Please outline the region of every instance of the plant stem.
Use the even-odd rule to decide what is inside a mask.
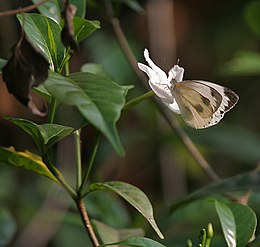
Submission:
[[[80,187],[82,180],[82,170],[81,155],[81,151],[80,134],[81,130],[79,129],[74,132],[75,141],[76,153],[76,189],[77,191]]]
[[[68,76],[69,74],[69,64],[68,60],[65,64],[65,75]]]
[[[49,123],[53,123],[54,122],[54,118],[56,110],[57,102],[56,100],[52,95],[50,107],[50,112],[48,118],[49,118],[48,121]]]
[[[125,110],[136,105],[145,100],[148,98],[149,98],[154,95],[154,92],[151,90],[146,93],[127,102],[124,107],[123,110]]]
[[[86,170],[80,186],[78,190],[78,194],[81,195],[82,195],[82,191],[84,186],[87,181],[88,178],[93,165],[93,162],[95,158],[97,151],[100,139],[101,134],[99,132],[96,138],[96,141],[95,141],[93,149],[90,157],[88,161],[87,168]]]
[[[27,12],[31,11],[35,9],[39,6],[49,1],[47,0],[43,0],[35,4],[22,8],[11,10],[6,11],[2,12],[0,12],[0,17],[15,15],[19,13]]]
[[[93,245],[93,246],[98,247],[100,245],[95,233],[92,226],[87,212],[83,201],[82,198],[79,198],[75,200],[75,202],[80,213],[81,218],[84,225],[86,229],[91,241]]]

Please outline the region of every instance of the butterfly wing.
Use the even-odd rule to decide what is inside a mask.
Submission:
[[[198,129],[205,128],[216,124],[223,118],[224,114],[232,108],[236,104],[238,100],[238,96],[231,90],[225,87],[212,83],[204,81],[198,81],[188,80],[180,83],[175,83],[173,86],[172,93],[176,100],[180,108],[181,113],[185,122],[192,127]]]

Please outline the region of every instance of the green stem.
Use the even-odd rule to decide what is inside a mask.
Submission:
[[[125,110],[136,105],[145,100],[149,98],[154,95],[154,92],[151,90],[146,93],[142,95],[127,102],[124,107],[123,110]]]
[[[93,165],[93,162],[95,158],[97,151],[97,149],[98,147],[101,134],[99,132],[98,135],[96,138],[96,139],[93,150],[92,151],[91,155],[88,161],[87,168],[85,172],[84,176],[82,180],[82,182],[79,188],[78,193],[80,195],[82,195],[82,191],[84,186],[87,181],[88,178]]]
[[[76,153],[76,189],[77,191],[80,187],[82,180],[82,170],[81,155],[81,151],[80,134],[81,130],[79,129],[74,132],[75,141]]]
[[[65,75],[68,76],[69,74],[69,64],[68,60],[65,64]]]
[[[51,99],[50,112],[48,117],[49,119],[48,118],[49,123],[53,123],[54,122],[54,118],[56,110],[57,102],[55,98],[53,96]]]
[[[206,240],[205,247],[210,247],[211,242],[211,238],[207,238]]]

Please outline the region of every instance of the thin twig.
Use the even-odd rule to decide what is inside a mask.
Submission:
[[[182,141],[193,157],[208,177],[214,181],[219,181],[220,179],[213,169],[211,168],[209,164],[194,144],[190,138],[178,123],[172,116],[168,111],[165,111],[165,107],[162,103],[157,97],[153,97],[154,102],[155,102],[158,109],[164,117],[169,125],[176,133]],[[110,16],[110,20],[117,38],[123,50],[133,69],[142,82],[145,89],[148,89],[148,85],[146,80],[141,73],[137,66],[137,61],[130,47],[123,31],[121,27],[120,22],[118,18],[113,17],[113,9],[112,5],[110,1],[105,1],[108,13]]]
[[[91,223],[87,212],[83,201],[81,197],[80,199],[75,200],[77,206],[80,213],[81,218],[84,225],[86,229],[91,241],[93,245],[93,246],[98,247],[100,245],[98,240],[96,236]]]
[[[43,0],[35,4],[22,8],[11,10],[6,11],[2,12],[0,12],[0,17],[3,17],[15,15],[19,13],[22,13],[31,11],[35,9],[41,5],[49,1],[47,0]]]
[[[82,180],[82,171],[81,154],[81,147],[80,134],[81,130],[79,129],[74,132],[75,145],[76,149],[76,189],[77,191],[80,187]]]
[[[81,197],[84,186],[85,185],[87,181],[91,170],[93,165],[94,160],[96,156],[97,150],[98,148],[101,135],[102,134],[98,133],[96,138],[92,152],[87,164],[87,168],[84,174],[80,187],[79,187],[77,192],[80,197]],[[82,197],[83,197],[86,195],[84,194]]]

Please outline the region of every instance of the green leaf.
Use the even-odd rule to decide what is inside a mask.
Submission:
[[[54,119],[54,123],[71,127],[76,130],[82,128],[88,124],[89,124],[89,122],[80,112],[76,106],[72,106],[63,104],[59,104],[56,109]]]
[[[6,148],[0,147],[0,164],[4,165],[8,165],[16,167],[18,167],[31,171],[35,173],[46,177],[57,183],[59,183],[49,170],[46,165],[42,162],[41,157],[28,151],[20,152],[16,151],[12,148]]]
[[[87,63],[81,66],[81,72],[86,72],[94,74],[103,74],[104,72],[103,68],[101,64],[91,63]]]
[[[102,243],[106,244],[116,242],[120,242],[118,241],[124,240],[128,238],[144,236],[144,231],[141,229],[116,229],[102,222],[96,220],[92,220],[92,222],[100,237],[102,241]]]
[[[215,207],[219,217],[224,235],[226,242],[229,247],[237,247],[237,243],[236,238],[237,234],[236,229],[236,225],[235,218],[231,210],[226,204],[221,202],[215,201]]]
[[[258,52],[248,51],[239,51],[235,56],[235,57],[220,67],[219,70],[220,74],[224,76],[252,76],[259,75],[260,73],[260,55]]]
[[[22,26],[24,26],[25,32],[31,42],[35,44],[43,53],[47,58],[50,64],[51,71],[60,71],[65,59],[65,48],[62,43],[60,38],[61,34],[61,28],[56,22],[51,19],[40,14],[29,14],[25,13],[17,15],[17,16]]]
[[[260,28],[259,30],[260,22],[260,1],[252,1],[246,6],[245,11],[245,19],[252,32],[259,38],[260,38]]]
[[[59,5],[58,0],[49,0],[43,4],[41,4],[38,8],[39,12],[45,16],[53,20],[58,24],[60,24],[61,16],[61,11]],[[32,0],[32,2],[36,4],[37,3],[43,1],[41,0]]]
[[[92,21],[80,18],[81,17],[74,17],[73,21],[74,25],[74,29],[75,37],[79,43],[80,42],[82,41],[89,36],[95,31],[100,28],[100,22],[98,21]]]
[[[250,207],[237,203],[228,203],[227,205],[231,210],[234,216],[236,224],[237,240],[237,246],[239,247],[243,247],[247,244],[254,234],[256,229],[257,221],[257,220],[256,216],[254,212]]]
[[[16,225],[14,220],[10,213],[6,209],[2,208],[0,208],[0,247],[8,246],[9,242],[10,243],[14,236],[16,229]]]
[[[78,17],[84,18],[86,13],[86,4],[87,0],[70,0],[69,2],[77,7],[76,16],[80,16]]]
[[[148,238],[140,237],[136,237],[138,238],[130,238],[126,240],[114,243],[113,243],[102,245],[101,246],[118,245],[132,246],[139,247],[166,247],[160,243]]]
[[[123,182],[117,181],[112,181],[114,182],[99,183],[95,183],[90,185],[88,193],[89,192],[99,190],[109,190],[114,192],[121,196],[123,198],[140,212],[147,220],[149,222],[160,238],[164,238],[156,223],[154,219],[152,206],[147,196],[141,190],[134,186]]]
[[[113,79],[112,75],[111,75],[106,72],[101,64],[91,63],[87,63],[83,65],[82,65],[80,70],[82,71],[80,72],[86,72],[94,74],[98,74],[99,75],[107,78],[111,80],[113,80]]]
[[[259,235],[255,238],[257,239],[253,239],[255,240],[253,241],[247,245],[245,246],[248,247],[260,247],[260,235]]]
[[[258,170],[254,170],[252,171],[247,173],[236,175],[236,176],[224,179],[218,182],[212,183],[211,184],[200,189],[194,192],[171,206],[171,213],[172,213],[181,207],[182,207],[187,204],[204,197],[214,194],[231,192],[235,191],[256,190],[260,191],[260,171]]]
[[[39,85],[41,86],[35,87],[34,86],[33,91],[42,97],[49,103],[51,103],[52,96],[50,94],[45,88],[43,84]]]
[[[45,81],[44,85],[49,92],[56,98],[58,102],[76,107],[85,118],[105,135],[119,154],[123,156],[124,151],[117,132],[116,125],[117,120],[120,118],[121,111],[125,103],[125,97],[129,88],[130,87],[122,87],[106,77],[89,73],[77,73],[71,74],[68,78],[55,73],[50,73],[49,78]]]
[[[106,191],[99,191],[99,193],[90,193],[85,199],[87,206],[88,204],[88,208],[89,214],[93,217],[91,218],[100,219],[105,223],[113,227],[124,228],[129,225],[131,224],[131,218],[129,213],[126,207],[122,204],[121,199],[115,195],[111,197],[111,194]]]
[[[23,129],[24,130],[31,136],[41,151],[42,154],[44,154],[48,151],[51,146],[65,137],[71,134],[74,130],[73,128],[65,126],[54,124],[45,124],[39,125],[32,122],[31,121],[19,118],[14,118],[9,116],[5,116],[5,118]]]

